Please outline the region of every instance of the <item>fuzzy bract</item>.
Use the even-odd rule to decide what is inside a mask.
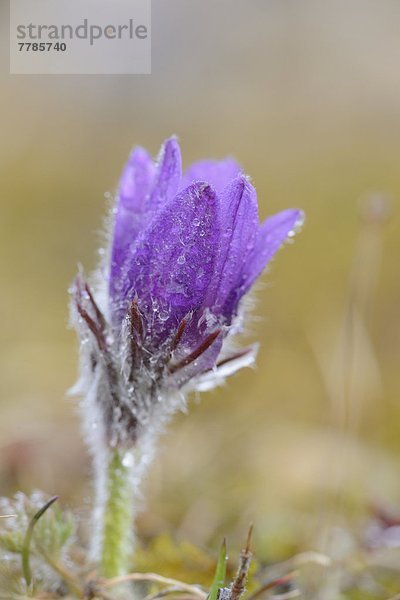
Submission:
[[[289,208],[259,223],[256,191],[238,164],[232,159],[198,161],[182,173],[180,147],[175,137],[163,143],[157,162],[141,147],[134,149],[123,171],[113,213],[109,250],[106,254],[107,261],[91,288],[79,274],[73,289],[72,315],[82,341],[81,351],[83,362],[81,386],[109,444],[130,447],[147,432],[157,429],[173,412],[182,407],[187,390],[211,388],[225,376],[254,360],[255,347],[232,351],[232,337],[240,331],[244,297],[284,241],[296,231],[302,221],[302,211]]]

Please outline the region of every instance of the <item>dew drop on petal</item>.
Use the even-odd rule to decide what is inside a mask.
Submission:
[[[185,263],[186,261],[186,259],[184,255],[180,255],[182,256],[179,256],[177,260],[178,264],[182,264],[181,265]]]
[[[196,217],[196,218],[193,219],[193,222],[192,222],[195,227],[198,227],[200,224],[200,219]]]
[[[158,316],[159,320],[163,321],[161,322],[167,321],[169,317],[169,313],[166,311],[161,311]]]

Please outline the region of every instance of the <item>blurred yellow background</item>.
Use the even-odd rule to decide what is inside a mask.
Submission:
[[[399,275],[400,227],[400,4],[395,0],[299,0],[206,1],[202,0],[153,0],[153,71],[151,76],[9,76],[7,63],[8,14],[4,1],[0,6],[2,56],[0,108],[1,235],[1,345],[0,494],[36,488],[61,495],[63,503],[87,512],[90,500],[90,462],[80,434],[75,400],[66,398],[66,390],[74,383],[77,367],[77,342],[68,327],[68,287],[80,262],[89,272],[96,264],[106,206],[105,193],[115,191],[119,174],[132,146],[139,143],[156,155],[163,139],[174,132],[180,137],[185,165],[198,158],[234,155],[253,179],[258,191],[261,217],[291,206],[304,208],[308,219],[302,233],[278,255],[256,294],[257,306],[246,337],[261,344],[256,370],[240,372],[227,385],[191,403],[190,416],[178,416],[161,442],[158,456],[146,484],[147,505],[139,524],[143,539],[165,531],[205,547],[227,533],[234,547],[242,542],[248,522],[254,519],[260,555],[276,557],[297,546],[317,547],[323,526],[339,519],[360,520],[374,502],[400,507],[400,279]],[[361,218],[359,207],[373,193],[383,194],[387,217]]]

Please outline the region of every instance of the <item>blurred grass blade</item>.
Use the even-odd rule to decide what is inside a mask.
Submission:
[[[224,539],[220,550],[217,564],[213,582],[211,586],[209,595],[207,600],[217,600],[218,594],[218,590],[224,586],[225,579],[226,575],[227,557],[226,552],[226,540]]]
[[[41,517],[54,502],[58,500],[58,496],[54,496],[41,508],[34,515],[29,523],[24,540],[21,556],[22,558],[22,567],[23,573],[26,583],[28,587],[31,585],[32,577],[30,566],[30,547],[33,534],[34,528],[36,524]]]

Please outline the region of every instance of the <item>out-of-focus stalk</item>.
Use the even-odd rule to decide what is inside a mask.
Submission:
[[[134,462],[132,453],[115,449],[110,451],[105,482],[106,489],[104,506],[101,516],[102,538],[101,553],[101,575],[107,578],[127,574],[132,557],[134,541],[133,518],[134,505],[133,500],[133,474]]]

